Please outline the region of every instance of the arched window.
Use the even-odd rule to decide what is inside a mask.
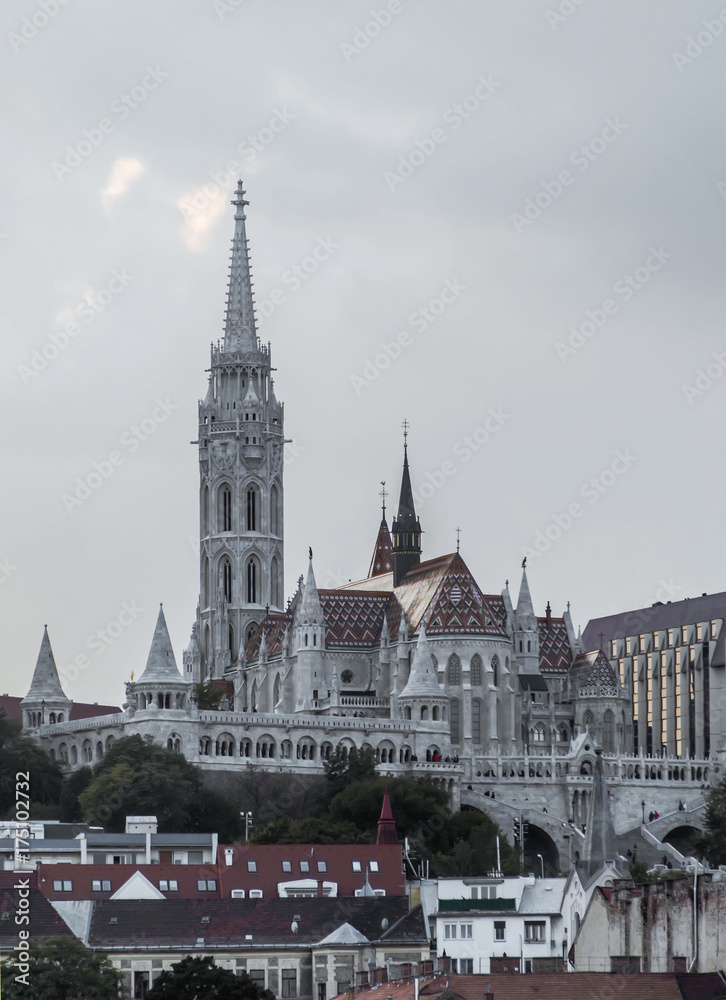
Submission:
[[[546,737],[545,728],[542,723],[538,723],[535,727],[533,733],[533,741],[536,743],[544,743]]]
[[[603,718],[602,737],[602,747],[604,751],[610,753],[614,752],[614,717],[612,711],[608,709],[604,714]]]
[[[451,699],[450,731],[451,735],[451,742],[455,744],[460,744],[461,740],[460,721],[460,717],[461,713],[460,708],[460,703],[458,699]]]
[[[228,647],[231,654],[233,654],[234,659],[235,645],[234,628],[232,624],[229,624],[228,629]]]
[[[201,537],[204,538],[209,535],[209,487],[205,485],[202,492],[201,519]]]
[[[493,686],[497,687],[499,682],[499,661],[496,655],[492,659],[492,669],[493,673],[492,680]]]
[[[595,721],[593,711],[587,710],[584,716],[584,723],[585,727],[589,727],[593,726]]]
[[[273,708],[277,706],[280,701],[281,695],[281,688],[280,675],[278,674],[275,679],[274,685],[273,696]]]
[[[222,588],[225,600],[230,604],[232,600],[232,565],[230,560],[228,557],[224,557],[221,563],[221,572]]]
[[[279,533],[279,492],[276,485],[273,484],[270,491],[270,534],[277,536]]]
[[[447,680],[449,685],[459,685],[461,682],[461,663],[457,653],[452,653],[448,660],[447,669]]]
[[[472,685],[481,685],[482,681],[482,669],[483,667],[482,660],[479,654],[474,654],[471,660],[470,667],[470,680]]]
[[[472,741],[476,744],[482,744],[482,728],[481,724],[482,718],[482,702],[478,699],[473,699],[471,704],[472,710]]]
[[[253,557],[248,560],[246,571],[246,597],[247,603],[253,604],[259,602],[259,588],[260,584],[259,575],[259,565],[257,559]]]
[[[254,635],[258,627],[258,623],[253,621],[248,624],[246,635],[246,642],[250,641]]]
[[[208,558],[205,554],[202,560],[201,577],[201,603],[203,608],[208,607],[210,603],[209,592],[209,562]]]
[[[273,607],[279,608],[282,606],[279,567],[277,557],[273,556],[270,566],[270,572],[271,576],[270,583],[270,602]]]
[[[246,492],[246,499],[245,503],[246,509],[246,527],[248,531],[255,531],[259,530],[258,519],[258,494],[255,486],[250,486]]]
[[[218,495],[219,499],[219,510],[218,514],[220,530],[223,532],[228,532],[232,531],[232,492],[229,486],[226,484],[221,487]]]

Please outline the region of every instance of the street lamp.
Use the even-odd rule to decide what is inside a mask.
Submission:
[[[245,842],[249,841],[249,832],[250,828],[253,824],[253,817],[251,811],[247,811],[243,812],[240,812],[240,816],[244,819],[245,827]]]
[[[544,862],[543,857],[541,854],[537,854],[537,856],[540,860],[541,864],[541,877],[544,878]]]
[[[644,826],[645,822],[645,804],[646,806],[645,800],[641,800],[642,814],[642,823]]]

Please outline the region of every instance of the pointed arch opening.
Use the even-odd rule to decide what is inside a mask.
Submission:
[[[255,556],[251,556],[246,565],[245,575],[246,591],[246,602],[249,604],[256,604],[261,603],[261,577],[259,560]]]
[[[232,504],[233,496],[231,486],[227,483],[223,483],[219,488],[217,493],[218,501],[218,510],[217,514],[219,530],[222,532],[230,532],[233,530],[232,525]]]
[[[480,686],[482,683],[483,664],[481,656],[476,652],[472,657],[470,665],[470,681],[472,686]]]
[[[276,556],[273,556],[270,565],[270,602],[273,607],[281,608],[281,590],[279,564]]]
[[[456,653],[452,653],[448,660],[447,667],[447,681],[449,685],[460,685],[461,681],[461,662],[459,657]]]
[[[492,659],[491,668],[492,666],[492,682],[494,687],[498,687],[499,681],[499,661],[496,655]]]
[[[254,485],[249,485],[245,492],[245,522],[247,531],[260,531],[259,519],[260,509],[260,502],[259,489]]]
[[[225,600],[228,604],[232,602],[233,586],[233,577],[231,560],[226,555],[222,560],[220,564],[221,585]]]
[[[279,508],[279,491],[277,486],[273,484],[270,491],[270,535],[279,536],[280,517]]]

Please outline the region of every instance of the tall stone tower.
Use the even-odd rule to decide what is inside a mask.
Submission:
[[[207,395],[199,405],[200,522],[200,594],[196,625],[184,657],[185,677],[196,682],[219,677],[240,664],[248,637],[268,610],[283,610],[283,408],[274,395],[270,347],[261,345],[257,336],[247,236],[244,191],[240,180],[232,203],[236,208],[229,280],[224,338],[211,348],[211,362]]]

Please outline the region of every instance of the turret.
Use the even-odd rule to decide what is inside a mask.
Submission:
[[[42,725],[67,722],[69,718],[72,702],[65,694],[61,686],[46,625],[29,692],[21,701],[23,728],[28,730],[37,729]]]
[[[523,563],[523,570],[518,601],[514,617],[514,654],[520,666],[520,673],[539,673],[539,632],[537,618],[535,614],[527,577],[526,567]]]
[[[182,676],[177,665],[163,611],[161,604],[145,669],[138,679],[127,686],[130,702],[135,703],[137,709],[178,710],[188,712],[193,685],[191,680],[186,681]]]
[[[421,536],[422,532],[419,520],[416,515],[410,478],[407,449],[407,429],[404,441],[404,462],[398,512],[392,524],[392,543],[394,587],[399,586],[412,566],[419,564],[421,559]]]

